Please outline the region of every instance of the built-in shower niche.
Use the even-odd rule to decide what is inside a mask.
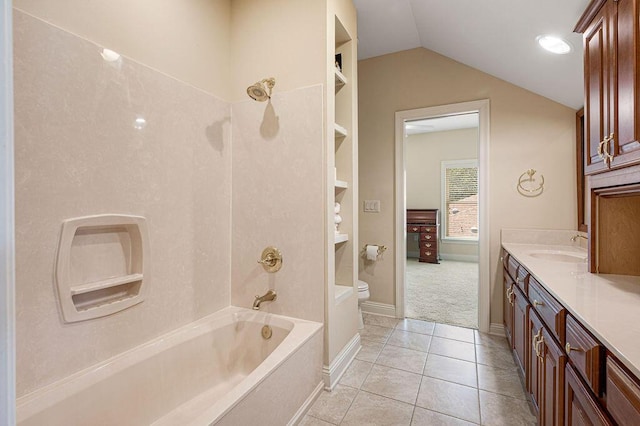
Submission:
[[[64,221],[58,251],[56,278],[58,294],[63,316],[66,322],[74,322],[101,317],[118,312],[143,301],[148,285],[148,280],[144,278],[145,265],[148,259],[148,239],[145,218],[127,215],[98,215],[71,219]]]

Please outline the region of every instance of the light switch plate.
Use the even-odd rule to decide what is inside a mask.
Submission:
[[[380,200],[365,200],[364,203],[364,212],[380,212]]]

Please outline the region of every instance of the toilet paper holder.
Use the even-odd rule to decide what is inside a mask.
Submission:
[[[378,246],[378,255],[381,255],[387,248],[386,246],[382,245],[375,245]],[[367,247],[371,245],[366,243],[361,253],[365,255],[366,255]]]

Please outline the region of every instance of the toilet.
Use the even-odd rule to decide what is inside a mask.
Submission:
[[[363,302],[369,300],[370,296],[369,287],[367,283],[361,280],[358,280],[358,305],[359,325],[359,329],[363,329],[364,325],[361,306]]]

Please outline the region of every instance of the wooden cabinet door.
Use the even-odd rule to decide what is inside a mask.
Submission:
[[[565,425],[569,426],[580,425],[608,426],[614,424],[608,417],[608,416],[598,404],[595,399],[581,382],[571,366],[568,363],[565,368],[566,381],[565,382]]]
[[[606,4],[594,18],[584,34],[585,100],[585,173],[590,174],[605,169],[606,165],[599,154],[600,142],[610,133],[609,112],[610,107],[609,100],[609,90],[608,57],[609,51],[607,47],[609,40],[609,8]]]
[[[615,0],[612,5],[613,12],[611,14],[613,40],[615,40],[614,51],[615,62],[613,66],[616,72],[614,89],[615,107],[612,151],[613,157],[611,164],[612,168],[623,167],[640,162],[640,132],[639,75],[637,71],[639,63],[638,42],[638,0]]]
[[[511,349],[514,349],[512,336],[513,328],[514,302],[513,303],[515,288],[515,284],[509,275],[507,271],[503,269],[504,294],[503,303],[503,321],[504,323],[506,336]]]
[[[512,339],[513,341],[513,351],[517,365],[521,370],[522,375],[525,379],[525,386],[527,386],[527,362],[528,356],[527,345],[529,340],[528,333],[528,313],[530,305],[527,299],[521,291],[517,284],[514,288],[514,294],[513,319]]]
[[[540,425],[562,425],[564,420],[564,404],[565,372],[566,356],[564,351],[554,339],[548,330],[543,326],[542,335],[539,345],[539,352],[542,359],[542,370],[541,374],[542,382],[541,386],[542,394],[541,402],[539,402],[540,415],[539,415]]]
[[[542,400],[542,381],[543,363],[542,358],[538,356],[537,348],[539,349],[538,341],[542,334],[543,324],[541,319],[533,309],[529,309],[528,324],[528,331],[529,341],[527,346],[528,350],[528,366],[527,389],[530,395],[534,407],[539,420],[539,407]],[[541,424],[540,419],[537,424]]]

